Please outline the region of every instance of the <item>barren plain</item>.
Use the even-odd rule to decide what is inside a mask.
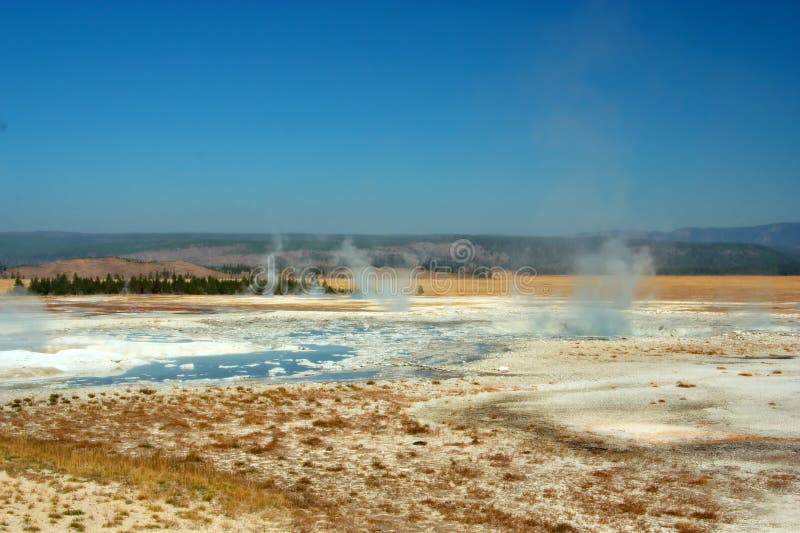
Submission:
[[[480,295],[406,298],[401,302],[354,298],[121,296],[9,300],[4,302],[0,391],[1,527],[10,531],[263,530],[606,531],[793,531],[800,520],[800,284],[797,277],[658,277],[645,280],[631,301],[571,296],[574,279],[553,276],[535,297]]]

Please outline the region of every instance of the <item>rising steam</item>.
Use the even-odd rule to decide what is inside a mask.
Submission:
[[[408,309],[408,297],[402,290],[400,281],[397,276],[395,271],[391,269],[377,268],[373,266],[370,258],[367,253],[357,248],[350,238],[344,240],[336,255],[336,263],[349,269],[354,285],[354,295],[357,297],[377,299],[386,311],[404,311]]]
[[[576,281],[569,307],[569,312],[564,324],[566,334],[573,336],[598,336],[605,337],[631,334],[631,325],[627,312],[633,302],[636,289],[643,276],[653,275],[654,271],[652,258],[648,250],[642,249],[635,251],[619,240],[608,240],[597,251],[581,255],[577,258],[575,267]]]

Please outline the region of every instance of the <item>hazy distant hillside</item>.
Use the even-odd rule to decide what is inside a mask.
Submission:
[[[29,279],[35,277],[44,278],[53,278],[62,274],[70,277],[74,274],[84,277],[98,277],[103,278],[108,274],[128,278],[141,275],[145,276],[165,273],[195,277],[207,277],[226,278],[227,274],[189,263],[179,261],[163,262],[151,262],[135,261],[118,258],[109,257],[103,258],[69,259],[37,265],[16,267],[9,271],[14,275]]]
[[[662,240],[703,243],[729,243],[758,244],[775,247],[800,249],[800,223],[776,223],[764,225],[745,227],[723,228],[704,228],[688,227],[666,232],[654,231],[626,231],[606,232],[599,235],[652,240]]]
[[[474,268],[480,266],[510,268],[529,266],[544,274],[572,273],[579,258],[600,248],[606,237],[572,237],[568,238],[448,235],[354,236],[351,245],[345,244],[349,238],[343,235],[324,235],[292,234],[279,237],[262,234],[93,234],[35,232],[31,233],[0,233],[0,262],[15,271],[18,264],[36,264],[73,258],[121,256],[142,261],[180,261],[213,267],[233,266],[246,268],[262,264],[268,254],[273,254],[279,265],[328,267],[368,262],[377,266],[407,267],[426,266]],[[793,225],[783,225],[783,230],[772,232],[774,247],[759,244],[688,242],[667,240],[662,236],[625,239],[632,249],[648,248],[657,272],[667,274],[800,274],[800,252],[788,246]],[[469,238],[475,245],[475,255],[468,264],[456,263],[450,256],[450,245],[454,240]],[[733,236],[736,230],[678,230],[670,233],[695,239],[714,234],[701,232],[730,231]],[[763,229],[741,228],[740,238],[765,239],[769,232]]]
[[[800,247],[800,223],[777,223],[766,225],[749,227],[729,228],[682,228],[665,234],[665,238],[672,240],[694,242],[728,242],[758,244],[779,247]]]
[[[208,250],[205,259],[212,260],[204,264],[225,264],[214,260],[225,251],[254,258],[263,258],[265,254],[277,250],[289,251],[298,250],[333,250],[339,248],[347,235],[333,235],[290,234],[277,237],[270,234],[240,234],[162,233],[100,234],[57,232],[0,232],[0,263],[9,266],[40,263],[71,258],[146,255],[158,255],[166,251],[169,259],[180,259],[182,251],[191,249]],[[354,236],[353,241],[358,248],[370,248],[377,245],[405,244],[420,239],[420,237],[403,236]],[[451,236],[426,236],[425,239],[449,240]]]
[[[760,245],[729,243],[694,243],[636,239],[627,239],[627,244],[634,251],[646,249],[652,258],[656,272],[662,274],[800,274],[800,256],[792,252]],[[481,247],[507,255],[504,266],[514,268],[531,264],[540,274],[553,274],[572,273],[579,258],[597,251],[606,239],[598,237],[559,239],[498,237],[475,237],[475,242]]]

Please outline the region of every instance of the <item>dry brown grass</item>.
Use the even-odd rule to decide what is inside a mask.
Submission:
[[[401,425],[405,433],[409,435],[419,435],[431,432],[428,424],[422,424],[417,420],[413,418],[404,415],[401,419]]]
[[[694,523],[686,521],[679,521],[674,524],[675,530],[679,533],[706,533],[709,529]]]
[[[398,382],[221,387],[163,387],[152,393],[118,387],[56,396],[51,406],[49,392],[10,395],[0,413],[0,452],[18,456],[10,465],[32,469],[52,466],[81,478],[122,480],[132,478],[144,497],[168,499],[187,512],[207,497],[227,513],[263,508],[290,514],[293,526],[302,530],[399,530],[411,524],[422,530],[568,531],[573,529],[648,530],[674,527],[677,519],[687,527],[710,528],[729,517],[715,497],[743,490],[734,477],[721,468],[703,470],[681,456],[635,450],[624,453],[606,449],[603,442],[587,442],[573,434],[560,434],[544,420],[521,418],[484,393],[497,390],[497,384],[451,378],[438,384]],[[759,480],[759,486],[783,493],[794,489],[799,482],[783,471]],[[471,406],[464,411],[447,402],[441,413],[429,407],[421,414],[417,407],[437,400],[448,402],[468,394]],[[265,499],[248,503],[249,493]]]
[[[779,310],[784,308],[780,304],[797,302],[800,298],[800,276],[673,276],[659,275],[642,278],[636,290],[636,298],[666,301],[742,302],[772,302]],[[369,308],[363,301],[335,299],[323,304],[317,301],[297,302],[244,301],[234,296],[149,296],[148,297],[120,296],[111,297],[104,302],[80,301],[74,298],[70,299],[50,298],[54,306],[73,306],[91,309],[122,310],[158,309],[193,310],[220,305],[234,307],[265,307],[277,309],[307,309],[324,305],[325,309],[344,311]],[[481,279],[458,280],[455,275],[440,273],[435,285],[425,276],[419,282],[425,296],[487,296],[507,294],[512,282]],[[586,277],[562,275],[542,275],[524,281],[525,287],[533,287],[536,296],[553,297],[569,297],[577,284],[602,294],[605,290],[615,295],[614,278],[600,276]],[[339,289],[349,290],[351,284],[345,280],[327,279],[329,284]],[[71,272],[77,269],[74,265],[64,263],[50,269],[54,272],[62,270]],[[130,263],[121,266],[122,270],[143,266],[145,272],[151,267],[144,263]],[[176,263],[175,271],[203,268],[195,265]],[[14,285],[12,280],[0,280],[0,293]],[[710,306],[706,311],[726,311],[726,307]],[[110,271],[108,265],[102,264],[100,278]],[[225,274],[209,272],[218,277],[226,277]],[[37,269],[42,267],[27,267]]]
[[[637,288],[636,297],[659,300],[691,300],[737,302],[769,301],[776,302],[795,302],[800,299],[800,276],[655,276],[643,278]],[[505,294],[511,285],[510,281],[479,279],[460,279],[454,274],[439,273],[434,283],[425,275],[417,283],[423,290],[424,295],[461,296],[498,295]],[[614,294],[614,283],[620,283],[611,277],[595,276],[543,275],[523,280],[526,287],[533,287],[537,296],[567,297],[572,294],[577,283],[601,294],[606,290]],[[350,290],[350,283],[345,280],[328,279],[329,284],[339,289]]]
[[[284,494],[270,486],[215,469],[193,455],[178,458],[157,454],[141,456],[124,456],[111,452],[108,448],[88,443],[76,443],[44,440],[21,436],[0,436],[0,452],[6,459],[0,465],[9,470],[22,468],[49,469],[64,472],[75,477],[106,481],[118,481],[135,485],[145,499],[178,502],[189,500],[215,501],[225,513],[232,514],[239,512],[286,512],[290,506]]]
[[[0,279],[0,294],[4,293],[8,291],[13,288],[15,281],[14,279]],[[29,283],[26,279],[22,281],[27,285]]]
[[[348,427],[348,422],[339,416],[335,416],[328,419],[318,419],[313,421],[312,425],[317,428],[336,429],[340,429]]]
[[[437,511],[452,521],[464,524],[485,527],[492,530],[532,531],[563,533],[578,531],[575,527],[566,522],[553,521],[534,515],[521,516],[499,509],[495,504],[479,504],[458,500],[438,500],[427,498],[420,503]]]

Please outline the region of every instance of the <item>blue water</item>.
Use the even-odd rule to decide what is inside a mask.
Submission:
[[[216,380],[238,378],[270,378],[270,370],[280,366],[286,373],[274,374],[275,378],[283,378],[309,371],[319,371],[318,368],[300,364],[297,360],[305,359],[313,363],[319,363],[327,361],[338,361],[355,355],[351,348],[346,346],[305,344],[302,351],[273,350],[253,353],[184,357],[168,361],[160,361],[135,367],[119,375],[99,377],[82,377],[66,380],[67,386],[93,386],[142,381],[160,382],[168,380]],[[193,364],[193,369],[179,368],[187,364]]]

